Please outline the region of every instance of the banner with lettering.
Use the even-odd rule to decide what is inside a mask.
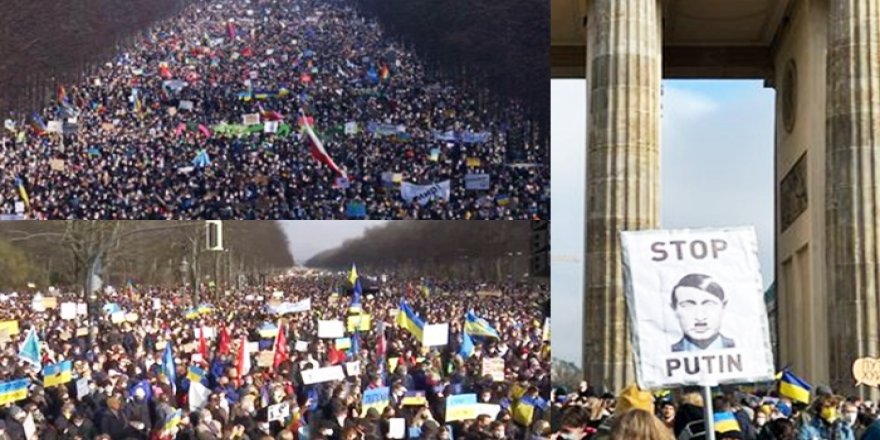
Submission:
[[[754,227],[716,229],[632,231],[621,232],[627,306],[630,321],[637,382],[644,389],[655,389],[681,385],[708,385],[772,380],[774,375],[773,358]]]
[[[450,194],[450,180],[440,182],[427,185],[418,185],[407,182],[402,182],[400,189],[401,197],[406,201],[410,203],[415,202],[424,205],[430,201],[436,199],[449,200]]]

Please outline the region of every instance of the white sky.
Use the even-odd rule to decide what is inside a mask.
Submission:
[[[361,236],[366,229],[383,224],[386,221],[366,221],[334,220],[316,221],[300,220],[298,221],[281,221],[282,227],[288,238],[289,246],[297,264],[302,264],[311,257],[324,250],[339,247],[345,240]]]

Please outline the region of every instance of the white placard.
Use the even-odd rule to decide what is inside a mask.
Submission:
[[[352,376],[356,376],[360,375],[360,361],[356,361],[354,362],[348,362],[345,364],[345,368],[347,375],[347,376],[351,377]]]
[[[295,351],[302,352],[306,352],[308,349],[308,343],[307,341],[303,341],[297,340],[295,344]]]
[[[247,351],[250,353],[255,353],[259,351],[259,341],[255,342],[247,342]]]
[[[627,305],[631,327],[637,382],[642,389],[665,388],[682,385],[710,385],[728,383],[771,381],[775,375],[754,228],[745,228],[621,232]]]
[[[341,365],[337,365],[335,366],[315,369],[303,370],[301,372],[303,378],[303,382],[305,385],[345,379],[345,375]]]
[[[423,331],[423,345],[428,346],[443,346],[448,344],[449,323],[444,323],[442,324],[425,324]]]
[[[243,117],[243,124],[246,125],[256,125],[260,124],[260,114],[258,113],[254,113],[252,114],[244,114]]]
[[[450,196],[450,180],[440,182],[427,185],[418,185],[407,182],[401,182],[400,193],[402,198],[406,201],[411,203],[414,202],[423,205],[434,199],[440,199],[448,201]]]
[[[77,311],[77,304],[72,302],[65,302],[60,304],[60,315],[61,319],[67,320],[71,320],[76,319]]]
[[[205,339],[214,339],[216,336],[216,332],[213,327],[205,326],[194,326],[193,329],[196,338],[200,338],[199,337],[200,328],[203,331]]]
[[[190,411],[195,411],[204,407],[207,402],[210,395],[210,390],[199,382],[191,381],[188,394]]]
[[[181,100],[179,103],[178,108],[181,110],[192,110],[193,108],[193,102],[189,100]]]
[[[267,407],[267,422],[278,421],[282,421],[286,419],[290,412],[288,402],[284,402],[272,405]]]
[[[159,298],[152,298],[152,306],[153,310],[161,310],[161,299]]]
[[[76,387],[77,399],[81,400],[84,397],[90,394],[90,390],[88,378],[81,378],[76,381]]]
[[[473,405],[477,416],[482,415],[488,415],[493,421],[497,416],[501,409],[500,405],[496,404],[477,403]]]
[[[86,303],[77,303],[76,310],[76,314],[79,315],[88,315],[88,307]]]
[[[265,122],[264,123],[264,133],[277,133],[279,126],[279,122],[277,121],[267,121]]]
[[[344,337],[345,329],[344,323],[340,320],[318,320],[318,338],[340,338]]]
[[[405,418],[390,418],[389,421],[389,426],[388,439],[405,439]]]

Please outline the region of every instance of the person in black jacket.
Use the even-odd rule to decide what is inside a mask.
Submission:
[[[122,408],[122,404],[118,396],[113,396],[107,399],[107,409],[101,414],[99,431],[103,434],[108,434],[112,440],[126,440],[132,433],[129,424],[128,418]]]

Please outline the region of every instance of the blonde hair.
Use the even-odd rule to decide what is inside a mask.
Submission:
[[[616,417],[611,428],[610,440],[674,440],[673,434],[659,419],[649,412],[641,409],[633,409]]]
[[[698,392],[689,392],[682,395],[681,400],[681,404],[690,404],[699,407],[703,407],[704,403],[702,395]]]

